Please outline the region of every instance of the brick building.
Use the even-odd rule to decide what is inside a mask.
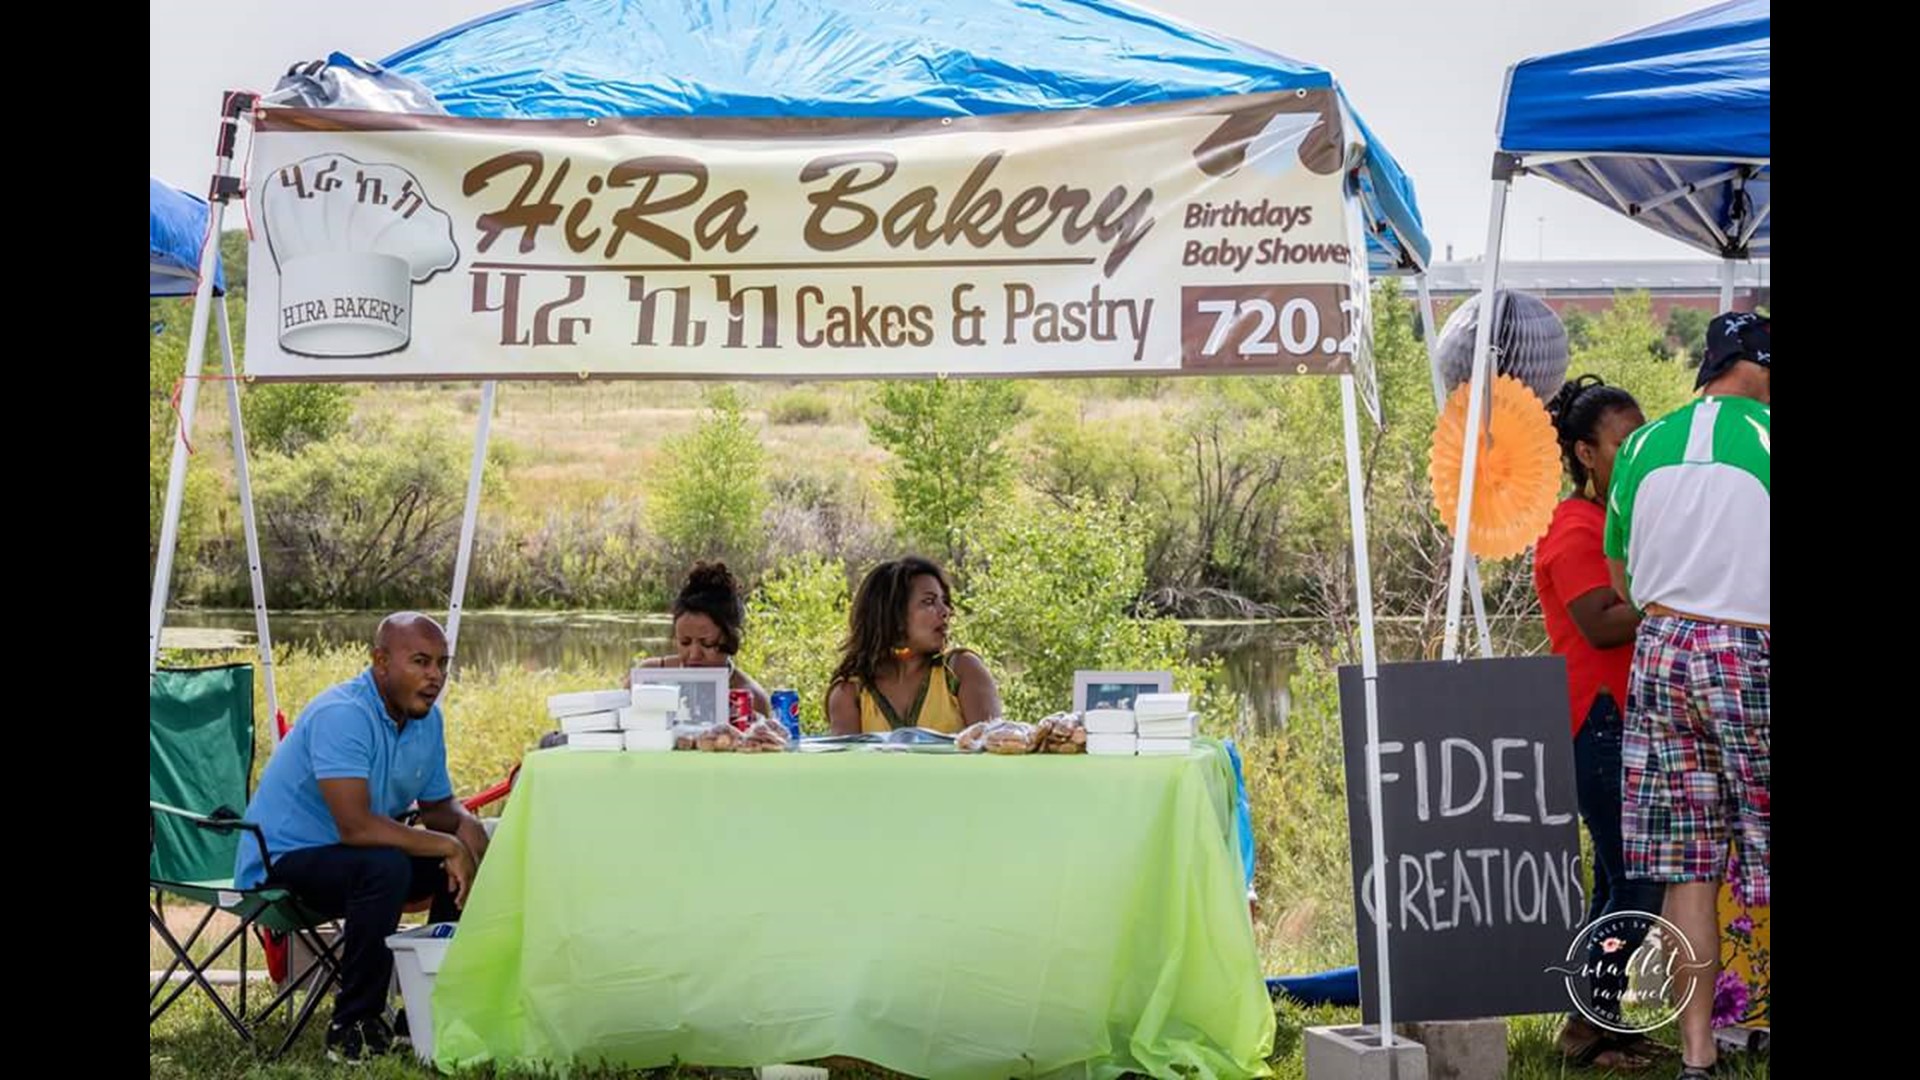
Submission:
[[[1538,295],[1560,314],[1576,308],[1594,315],[1612,306],[1616,293],[1642,291],[1649,293],[1654,318],[1664,324],[1674,307],[1691,307],[1712,313],[1718,310],[1724,264],[1710,259],[1626,261],[1504,261],[1500,285]],[[1440,262],[1433,265],[1428,280],[1440,319],[1466,296],[1480,291],[1485,267],[1476,260],[1465,262]],[[1738,311],[1769,305],[1770,265],[1765,259],[1736,264],[1734,306]]]

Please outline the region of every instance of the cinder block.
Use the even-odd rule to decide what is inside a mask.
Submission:
[[[1429,1080],[1425,1047],[1404,1037],[1396,1037],[1390,1046],[1385,1046],[1376,1029],[1361,1026],[1309,1027],[1305,1032],[1305,1059],[1307,1080]]]
[[[1428,1080],[1505,1080],[1508,1060],[1508,1033],[1505,1018],[1490,1018],[1454,1021],[1433,1021],[1395,1025],[1398,1033],[1421,1044],[1426,1050]]]

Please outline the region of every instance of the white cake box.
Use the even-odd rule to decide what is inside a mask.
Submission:
[[[669,752],[674,749],[675,734],[670,730],[663,728],[657,731],[627,730],[621,733],[624,749],[630,752]]]
[[[632,693],[626,690],[600,690],[559,694],[550,697],[547,704],[550,717],[558,719],[574,715],[618,710],[633,704]]]

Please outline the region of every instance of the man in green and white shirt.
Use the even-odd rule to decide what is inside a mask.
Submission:
[[[1700,399],[1637,430],[1619,448],[1608,500],[1605,546],[1619,590],[1646,615],[1637,633],[1623,737],[1623,835],[1628,877],[1667,882],[1664,914],[1685,933],[1701,963],[1690,972],[1698,982],[1681,1019],[1685,1080],[1703,1076],[1717,1058],[1710,1022],[1720,950],[1717,902],[1720,881],[1732,878],[1737,896],[1752,907],[1768,904],[1770,886],[1770,319],[1728,312],[1710,323],[1707,354],[1697,378]]]

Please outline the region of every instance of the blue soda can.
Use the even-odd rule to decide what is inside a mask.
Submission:
[[[796,690],[788,689],[777,689],[772,694],[770,700],[775,715],[785,727],[790,738],[797,743],[801,737],[799,718],[799,696]]]

